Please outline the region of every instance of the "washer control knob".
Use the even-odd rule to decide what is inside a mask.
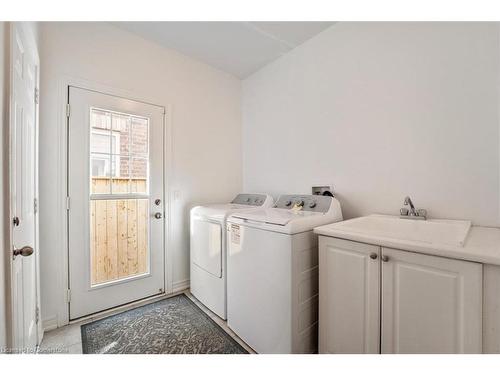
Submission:
[[[317,204],[315,201],[313,201],[309,203],[309,208],[315,208]]]
[[[289,206],[293,203],[289,200],[287,200],[285,203],[286,206]]]
[[[250,198],[246,198],[246,202],[250,202],[252,200]]]
[[[304,201],[302,200],[297,200],[295,203],[295,205],[299,207],[303,207],[304,205]]]

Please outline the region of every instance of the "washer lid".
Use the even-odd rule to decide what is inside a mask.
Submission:
[[[216,204],[212,204],[196,206],[191,209],[191,218],[208,219],[220,221],[223,220],[232,213],[243,210],[252,210],[270,207],[274,204],[271,196],[264,194],[238,194],[231,203]]]
[[[241,212],[232,214],[232,218],[233,217],[249,221],[270,224],[284,226],[291,222],[293,220],[302,219],[306,217],[321,215],[321,214],[311,212],[303,211],[297,211],[288,209],[272,208],[268,208],[270,209],[254,210],[245,212]]]
[[[255,207],[241,204],[227,203],[229,204],[215,204],[203,206],[199,206],[195,207],[191,210],[191,215],[193,218],[217,220],[218,221],[224,220],[230,214],[239,210],[250,210],[255,209]]]

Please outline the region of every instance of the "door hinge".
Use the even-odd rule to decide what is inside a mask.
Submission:
[[[71,301],[71,290],[69,289],[67,289],[67,302],[70,303]]]
[[[36,105],[37,104],[39,104],[39,89],[37,88],[35,88],[34,97]]]
[[[35,321],[37,325],[39,322],[40,314],[40,310],[38,306],[36,308],[35,317]]]
[[[66,115],[69,119],[70,115],[70,105],[68,102],[66,105]]]
[[[66,210],[70,210],[70,197],[66,197]]]
[[[37,214],[38,210],[38,205],[37,198],[34,198],[34,214]]]

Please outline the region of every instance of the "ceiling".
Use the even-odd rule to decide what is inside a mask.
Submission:
[[[174,49],[193,58],[200,60],[212,66],[241,78],[245,78],[277,58],[334,24],[334,22],[115,22],[114,25],[171,49]]]

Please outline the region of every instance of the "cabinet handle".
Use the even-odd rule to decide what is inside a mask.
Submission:
[[[389,261],[389,257],[387,255],[383,255],[382,254],[381,259],[383,262],[387,262]]]
[[[377,259],[378,256],[377,253],[371,253],[370,256],[370,258],[374,260]]]

